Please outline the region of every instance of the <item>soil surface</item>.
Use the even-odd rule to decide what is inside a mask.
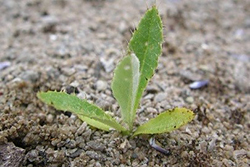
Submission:
[[[165,166],[224,166],[229,167],[233,166],[246,167],[250,165],[250,50],[250,0],[156,0],[164,25],[164,37],[163,52],[159,60],[158,69],[147,87],[135,120],[135,127],[167,109],[184,106],[193,110],[196,115],[194,120],[187,125],[173,132],[154,136],[163,148],[169,149],[170,155],[164,155],[149,146],[148,140],[150,136],[142,136],[131,138],[122,135],[115,131],[105,132],[92,128],[69,112],[58,111],[42,103],[36,96],[37,91],[58,90],[64,90],[70,93],[75,93],[80,97],[96,104],[105,110],[111,112],[120,121],[120,114],[118,105],[113,96],[110,87],[114,68],[117,63],[125,54],[126,48],[132,32],[147,8],[151,6],[156,1],[134,0],[124,0],[120,1],[110,0],[24,0],[20,1],[10,0],[0,0],[0,7],[0,141],[0,166],[50,167],[113,166],[136,166],[141,167],[152,166],[156,167]],[[189,88],[189,84],[198,80],[209,80],[209,84],[201,89],[193,90]],[[18,154],[15,150],[20,151],[20,158],[15,158],[17,162],[7,162]]]

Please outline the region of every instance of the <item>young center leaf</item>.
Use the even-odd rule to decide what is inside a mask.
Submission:
[[[139,73],[140,71],[139,84],[138,88],[137,90],[135,99],[133,112],[135,113],[138,106],[143,93],[148,83],[149,79],[151,79],[158,64],[158,58],[160,55],[162,51],[163,34],[162,33],[162,24],[160,16],[159,16],[157,8],[153,5],[152,9],[148,10],[145,15],[141,20],[129,43],[128,47],[128,51],[129,53],[133,53],[138,57],[140,64]],[[135,114],[133,114],[131,119],[134,120]]]
[[[156,134],[168,132],[172,131],[186,124],[194,118],[194,114],[192,111],[185,108],[175,108],[171,110],[168,110],[158,115],[157,117],[150,120],[146,123],[140,126],[135,132],[133,136],[140,134]]]
[[[70,95],[64,92],[57,92],[50,91],[46,92],[40,92],[37,94],[38,98],[44,102],[45,103],[54,107],[58,110],[69,111],[79,116],[79,118],[93,126],[97,128],[99,128],[103,130],[108,130],[110,126],[111,127],[119,131],[126,132],[127,130],[114,120],[111,116],[107,114],[101,109],[95,105],[90,103],[85,100],[80,99],[74,95]],[[104,125],[103,127],[101,126]]]
[[[134,107],[135,109],[136,94],[138,89],[140,73],[139,72],[139,61],[137,57],[133,54],[131,54],[122,59],[115,69],[113,80],[111,87],[113,92],[113,94],[121,108],[121,112],[123,120],[129,125],[129,129],[132,130],[132,127],[135,115],[135,112]]]

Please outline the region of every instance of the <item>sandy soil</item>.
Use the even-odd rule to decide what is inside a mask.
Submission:
[[[135,127],[167,109],[179,106],[183,106],[194,110],[196,114],[195,119],[185,127],[168,134],[154,136],[163,148],[170,149],[171,154],[166,156],[151,148],[148,142],[149,136],[141,136],[132,139],[115,131],[109,133],[91,128],[69,112],[64,113],[47,106],[37,99],[36,95],[37,91],[56,90],[65,90],[69,93],[76,92],[80,98],[85,98],[106,110],[110,111],[119,119],[119,108],[112,95],[110,87],[114,67],[123,56],[131,33],[145,11],[155,1],[136,0],[125,0],[121,1],[109,0],[25,0],[21,1],[9,0],[0,0],[0,7],[0,146],[0,166],[22,166],[35,167],[49,166],[53,167],[60,166],[64,167],[87,166],[145,166],[224,166],[229,167],[233,166],[246,167],[250,165],[250,133],[250,49],[250,2],[246,0],[203,0],[158,0],[157,4],[164,24],[164,36],[163,53],[159,60],[159,66],[144,95],[136,119]],[[191,90],[188,85],[195,80],[208,79],[210,84],[206,87],[198,90]],[[16,158],[16,164],[7,164],[9,157],[16,157],[17,153],[20,158]]]

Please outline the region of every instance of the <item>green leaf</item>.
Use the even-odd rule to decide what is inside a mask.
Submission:
[[[158,64],[158,58],[160,55],[162,51],[163,34],[162,33],[162,24],[160,16],[159,16],[157,8],[154,6],[153,8],[147,11],[145,15],[140,22],[137,29],[134,33],[133,36],[130,41],[128,47],[129,53],[136,53],[134,54],[138,57],[140,64],[140,73],[141,73],[139,81],[139,86],[136,95],[136,100],[134,105],[134,109],[135,111],[138,107],[139,103],[143,93],[148,83],[149,79],[151,79]]]
[[[115,70],[113,80],[111,87],[113,92],[113,94],[121,108],[122,117],[125,122],[129,125],[129,129],[131,130],[136,112],[137,111],[133,109],[135,108],[136,95],[139,83],[139,79],[140,75],[139,70],[139,61],[136,56],[133,54],[128,56],[127,56],[120,61]]]
[[[166,111],[158,115],[157,117],[150,120],[146,123],[140,126],[135,132],[133,136],[140,134],[156,134],[168,132],[172,131],[186,124],[194,118],[194,114],[192,111],[185,108],[174,108],[174,109]]]
[[[106,125],[107,126],[113,127],[115,129],[119,131],[127,131],[127,130],[114,120],[111,116],[107,114],[101,109],[95,105],[92,104],[87,102],[86,100],[82,100],[77,97],[74,95],[70,95],[64,92],[57,92],[49,91],[47,92],[39,92],[37,95],[39,99],[40,99],[47,104],[52,106],[59,110],[68,111],[70,111],[75,114],[79,116],[83,116],[95,120],[90,123],[92,124],[91,125],[96,127],[99,128],[101,124],[95,125],[95,121]],[[102,128],[107,130],[107,127]],[[89,122],[90,122],[89,120],[85,119]]]
[[[93,119],[86,117],[87,116],[78,115],[79,118],[84,121],[88,124],[92,126],[105,131],[109,131],[111,128],[111,127],[107,125]]]

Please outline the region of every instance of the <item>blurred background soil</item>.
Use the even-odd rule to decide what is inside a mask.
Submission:
[[[163,52],[159,60],[158,69],[147,87],[137,114],[135,127],[167,109],[184,106],[193,110],[196,114],[195,119],[187,125],[173,132],[156,136],[156,140],[165,148],[170,150],[171,154],[166,156],[151,148],[148,142],[148,136],[140,136],[132,139],[115,131],[108,133],[92,128],[69,112],[62,112],[46,105],[37,99],[36,95],[37,91],[58,90],[64,90],[70,93],[76,93],[79,98],[85,98],[111,113],[120,120],[119,108],[112,94],[110,87],[114,68],[119,60],[125,55],[127,44],[135,27],[144,13],[156,1],[142,0],[125,0],[121,1],[109,0],[28,0],[17,1],[13,0],[0,0],[0,156],[0,167],[7,167],[20,166],[35,167],[116,166],[155,166],[203,166],[248,167],[250,163],[250,136],[249,132],[250,122],[250,2],[246,0],[157,0],[156,4],[159,9],[164,25],[164,35]],[[209,80],[209,84],[201,89],[191,90],[188,84],[200,80]]]

